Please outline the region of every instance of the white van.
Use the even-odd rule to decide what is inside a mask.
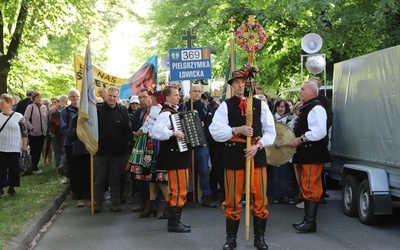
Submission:
[[[281,91],[277,96],[278,97],[280,97],[284,99],[291,99],[295,102],[297,102],[299,98],[299,93],[301,86],[295,86],[293,87],[287,88]],[[319,88],[319,93],[328,97],[328,99],[332,100],[332,93],[333,87],[332,85],[328,85],[326,86],[321,86],[320,90]],[[325,93],[325,88],[326,90],[326,96]]]

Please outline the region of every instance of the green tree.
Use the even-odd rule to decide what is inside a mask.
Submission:
[[[327,76],[329,83],[332,79],[334,63],[399,44],[400,40],[400,28],[399,2],[395,0],[380,1],[376,0],[352,0],[348,1],[338,0],[321,0],[317,1],[301,0],[264,1],[260,0],[249,1],[239,0],[196,0],[186,3],[176,0],[153,0],[152,13],[150,17],[152,28],[149,34],[158,41],[157,48],[160,52],[166,54],[168,48],[181,47],[187,46],[180,40],[180,35],[184,34],[185,30],[191,29],[197,33],[198,38],[193,46],[211,46],[213,55],[213,77],[223,77],[229,56],[229,24],[228,20],[231,16],[236,19],[235,28],[247,21],[249,15],[255,15],[258,22],[263,25],[269,36],[266,46],[256,54],[255,63],[260,69],[258,82],[266,89],[278,90],[287,87],[300,84],[302,80],[300,73],[300,56],[302,52],[300,45],[303,36],[312,32],[319,34],[323,40],[323,46],[319,53],[326,54],[327,62]],[[241,49],[237,47],[237,67],[247,62],[247,54]],[[309,77],[310,73],[304,72],[303,78]]]
[[[29,0],[22,0],[19,7],[15,1],[2,1],[1,5],[0,18],[0,86],[0,93],[7,93],[7,78],[10,71],[11,66],[11,62],[17,55],[17,54],[28,13],[28,9]]]
[[[110,32],[117,23],[124,19],[134,18],[136,14],[131,9],[132,2],[120,0],[107,0],[103,1],[93,0],[67,0],[63,1],[53,0],[1,0],[0,5],[0,23],[3,27],[0,31],[1,54],[0,59],[0,93],[8,92],[14,94],[23,94],[27,88],[32,88],[49,97],[55,95],[64,94],[75,85],[73,66],[73,53],[84,54],[85,47],[88,38],[87,31],[90,30],[92,43],[96,45],[93,54],[98,65],[107,60],[107,56],[101,51],[106,51],[110,43],[109,37],[104,35]]]

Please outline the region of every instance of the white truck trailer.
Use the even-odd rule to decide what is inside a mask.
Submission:
[[[358,216],[360,221],[365,224],[373,224],[379,221],[379,215],[391,214],[393,206],[400,197],[400,46],[396,46],[335,64],[333,82],[333,107],[334,117],[332,129],[331,150],[332,160],[330,174],[332,178],[340,181],[342,185],[343,212],[350,216]]]

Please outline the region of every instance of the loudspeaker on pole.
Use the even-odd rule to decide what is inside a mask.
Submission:
[[[161,66],[165,71],[166,69],[166,71],[170,69],[170,63],[169,58],[168,56],[164,56],[165,57],[162,57],[161,62]]]
[[[302,38],[301,42],[301,46],[304,51],[309,54],[314,54],[318,52],[322,47],[323,41],[322,43],[322,39],[318,34],[314,33],[309,33]]]
[[[309,56],[307,59],[306,65],[306,69],[311,73],[314,74],[318,74],[324,71],[326,63],[324,56],[320,55],[317,55],[313,56]]]

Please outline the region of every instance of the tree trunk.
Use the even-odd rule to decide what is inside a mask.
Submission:
[[[29,0],[22,0],[20,3],[20,7],[16,23],[16,27],[12,35],[10,43],[7,47],[8,49],[7,53],[4,53],[4,47],[1,48],[0,53],[1,51],[0,62],[0,94],[7,93],[7,85],[8,75],[10,71],[11,61],[17,55],[18,49],[20,44],[25,23],[27,19],[29,7]],[[3,17],[2,13],[0,12],[1,21],[0,27],[2,27],[0,37],[2,40],[0,43],[3,46],[4,46],[4,43]]]
[[[8,61],[6,56],[0,56],[0,94],[7,93],[8,88],[7,87],[8,75],[10,71],[10,65]]]

